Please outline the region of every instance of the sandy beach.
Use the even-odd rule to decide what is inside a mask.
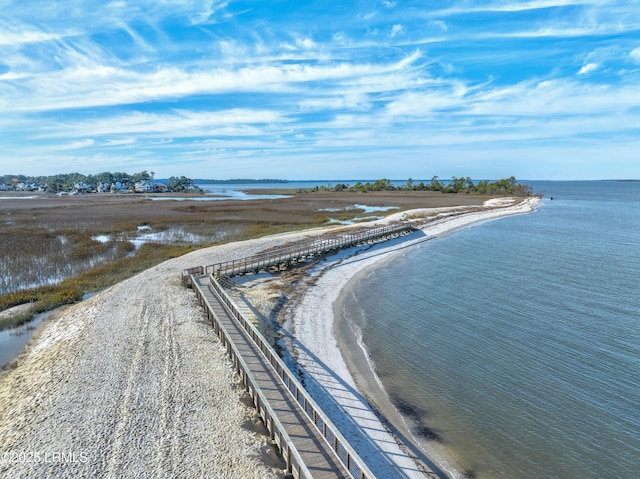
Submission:
[[[421,231],[407,237],[366,248],[354,255],[338,257],[337,260],[318,268],[317,278],[294,308],[291,317],[291,326],[298,345],[297,360],[316,381],[311,383],[318,397],[324,393],[327,409],[333,412],[333,419],[349,432],[344,435],[361,444],[365,456],[373,443],[383,453],[371,455],[370,460],[375,461],[374,470],[383,471],[380,477],[459,477],[456,469],[440,449],[417,446],[408,427],[386,395],[382,386],[372,372],[369,361],[357,335],[342,318],[342,295],[350,282],[355,281],[370,268],[391,260],[394,256],[419,243],[464,227],[504,216],[531,212],[539,205],[539,198],[532,198],[509,207],[509,199],[491,200],[485,204],[485,210],[461,215],[450,215],[457,210],[449,208],[410,211],[388,217],[386,222],[410,217],[419,224],[425,217],[433,221],[423,225]],[[386,420],[384,426],[371,407],[371,403]],[[401,445],[393,440],[392,436],[400,439]],[[346,411],[348,419],[339,410]]]
[[[252,255],[258,251],[325,232],[325,227],[302,232],[277,235],[200,250],[154,267],[46,320],[17,360],[0,374],[0,476],[7,477],[225,477],[262,478],[283,477],[282,465],[253,410],[248,406],[231,365],[191,291],[180,286],[180,273],[184,268]],[[339,304],[340,291],[360,272],[416,243],[473,223],[506,215],[530,212],[536,205],[536,198],[514,206],[491,203],[481,210],[462,215],[455,208],[415,210],[388,217],[385,222],[403,218],[418,222],[432,221],[410,237],[369,248],[356,255],[340,257],[332,266],[316,273],[313,286],[305,288],[286,325],[295,336],[295,350],[310,379],[310,389],[317,390],[333,419],[349,431],[361,454],[380,467],[380,477],[425,477],[424,471],[441,467],[430,462],[420,466],[420,451],[400,447],[358,391],[369,387],[353,366],[359,358],[343,358],[334,334],[334,307]],[[377,404],[385,416],[393,414]],[[378,398],[374,390],[366,396]]]
[[[370,246],[364,246],[337,253],[307,272],[308,278],[303,284],[296,284],[296,291],[283,328],[290,336],[286,342],[298,364],[304,367],[307,387],[348,439],[382,477],[422,478],[427,477],[458,477],[455,467],[441,451],[433,447],[418,446],[404,420],[388,399],[381,385],[371,370],[368,359],[359,339],[342,318],[342,295],[350,282],[355,281],[370,269],[419,243],[470,225],[504,216],[531,212],[539,205],[539,198],[533,198],[514,204],[512,199],[489,200],[482,209],[471,212],[466,207],[438,208],[406,211],[373,223],[378,224],[410,218],[422,229],[409,236]],[[244,298],[254,305],[267,304],[274,289],[268,286],[279,281],[268,275],[246,276],[237,281],[238,296],[237,302]],[[262,314],[268,314],[268,305],[260,308]],[[380,421],[380,414],[385,418],[385,425]],[[372,404],[378,410],[378,414],[371,408]]]

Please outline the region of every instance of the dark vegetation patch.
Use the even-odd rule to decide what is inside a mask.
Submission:
[[[423,424],[423,418],[427,415],[427,411],[411,404],[396,394],[390,394],[390,398],[396,408],[401,415],[409,419],[414,424],[412,428],[415,434],[424,439],[431,441],[443,442],[442,436],[435,430]]]

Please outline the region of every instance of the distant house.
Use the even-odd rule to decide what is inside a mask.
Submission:
[[[162,191],[164,185],[157,184],[152,181],[145,180],[140,182],[135,183],[134,187],[135,191],[139,193],[158,192]]]
[[[78,182],[74,184],[74,191],[78,192],[79,193],[86,193],[90,191],[91,189],[91,185],[85,182]]]
[[[3,184],[0,184],[0,191],[4,191],[8,190],[8,189],[7,185]]]
[[[125,192],[127,191],[126,187],[122,182],[118,181],[115,182],[110,185],[110,190],[112,193],[119,192]]]
[[[111,188],[111,184],[108,182],[102,182],[97,185],[97,189],[96,187],[98,193],[104,193],[109,192],[111,191],[110,186]]]

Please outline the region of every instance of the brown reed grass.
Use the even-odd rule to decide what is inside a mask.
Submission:
[[[480,204],[487,198],[468,195],[448,195],[431,192],[386,192],[366,193],[332,192],[287,192],[292,198],[273,200],[227,201],[151,201],[147,196],[99,194],[70,197],[60,197],[42,194],[36,199],[0,200],[0,311],[19,304],[33,303],[28,312],[21,315],[20,321],[24,322],[35,314],[80,300],[84,293],[108,287],[167,259],[189,252],[195,248],[328,224],[331,218],[347,221],[360,217],[374,216],[357,209],[346,209],[356,204],[394,206],[400,209]],[[195,244],[184,241],[173,244],[146,244],[136,250],[129,240],[136,235],[141,224],[157,233],[174,228],[200,238]],[[102,242],[95,239],[96,235],[111,235],[111,241]],[[327,208],[343,208],[334,214],[322,210]]]

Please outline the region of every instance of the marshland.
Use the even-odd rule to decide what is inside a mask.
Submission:
[[[12,327],[26,321],[37,313],[80,300],[84,294],[103,289],[163,261],[202,247],[335,223],[369,220],[386,215],[394,211],[415,208],[481,204],[487,197],[473,194],[447,194],[431,191],[338,191],[286,190],[289,198],[236,201],[197,201],[202,195],[181,194],[180,200],[152,201],[163,195],[144,194],[90,194],[70,196],[59,196],[41,192],[5,192],[0,202],[0,311],[29,302],[30,308],[23,308],[16,315],[5,315],[0,328]],[[275,192],[251,190],[255,194]]]

